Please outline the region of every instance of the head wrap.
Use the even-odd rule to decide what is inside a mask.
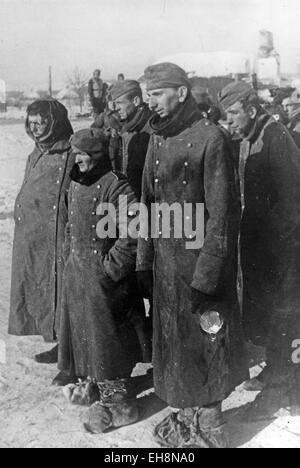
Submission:
[[[147,67],[144,73],[144,79],[146,83],[146,87],[147,91],[163,88],[177,88],[181,86],[185,86],[189,89],[191,89],[191,84],[185,71],[176,64],[165,62],[167,63],[161,63]]]
[[[27,107],[27,116],[25,125],[27,133],[33,140],[42,145],[51,146],[61,140],[68,140],[73,133],[73,130],[70,122],[68,118],[68,112],[63,104],[51,97],[47,97],[36,101]],[[37,140],[34,136],[31,131],[29,123],[29,115],[36,115],[41,113],[49,119],[49,121],[44,133]]]
[[[134,80],[122,80],[124,81],[119,81],[113,84],[109,90],[109,94],[111,98],[113,101],[126,94],[136,92],[138,96],[142,93],[139,82]]]
[[[221,105],[225,111],[230,107],[240,100],[248,98],[252,95],[257,96],[256,92],[251,85],[244,82],[234,82],[226,86],[221,92],[219,96]]]
[[[91,128],[78,131],[72,136],[70,141],[72,146],[88,154],[94,159],[100,159],[108,154],[108,145],[109,143],[108,138],[98,129]]]

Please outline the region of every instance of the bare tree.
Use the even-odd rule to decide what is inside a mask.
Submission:
[[[80,108],[80,112],[82,112],[83,105],[85,100],[85,97],[87,92],[87,88],[88,78],[85,72],[77,66],[76,66],[72,72],[72,73],[67,75],[67,83],[68,85],[76,94],[78,96]]]

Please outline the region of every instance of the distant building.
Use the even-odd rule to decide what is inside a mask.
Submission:
[[[0,79],[0,113],[2,114],[6,112],[7,108],[7,103],[6,88],[6,84],[4,80]]]

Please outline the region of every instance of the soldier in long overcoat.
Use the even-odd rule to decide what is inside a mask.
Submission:
[[[59,325],[60,297],[63,267],[62,250],[66,220],[65,198],[70,184],[69,174],[74,162],[71,155],[69,139],[73,131],[69,121],[66,108],[56,100],[49,98],[35,102],[27,108],[26,130],[29,136],[35,143],[35,147],[28,159],[23,183],[15,203],[15,226],[12,265],[11,295],[9,325],[9,333],[15,335],[42,335],[46,342],[55,342],[59,334]],[[51,352],[36,357],[43,362],[57,362],[57,347]]]
[[[225,436],[220,403],[248,376],[242,335],[236,288],[237,258],[237,243],[240,215],[240,207],[231,153],[223,133],[213,124],[203,117],[190,93],[190,85],[186,73],[176,65],[166,63],[149,67],[145,72],[150,107],[156,114],[150,121],[154,133],[151,138],[144,171],[142,200],[150,210],[154,203],[179,204],[183,211],[183,219],[176,220],[171,216],[170,235],[167,239],[160,230],[156,239],[143,233],[139,241],[137,267],[140,281],[149,286],[154,276],[154,288],[153,358],[155,389],[158,396],[172,407],[180,409],[179,413],[172,414],[157,427],[155,433],[160,443],[170,446],[188,446],[223,447],[227,445]],[[194,216],[197,205],[204,207],[203,230],[204,244],[187,247],[186,242],[195,240],[195,233],[178,238],[173,234],[180,224]],[[214,315],[214,310],[225,324],[215,330],[215,337],[205,332],[200,323],[206,312]],[[191,204],[193,210],[185,212],[187,204]]]
[[[127,177],[130,184],[134,190],[138,199],[140,200],[141,194],[142,176],[150,137],[151,129],[148,123],[151,116],[151,112],[147,104],[143,102],[142,91],[139,83],[134,80],[124,80],[113,85],[110,90],[110,96],[120,117],[121,126],[120,133],[122,140],[121,170]]]
[[[136,363],[142,361],[142,352],[137,333],[131,319],[132,310],[143,310],[139,303],[143,301],[136,294],[137,287],[135,273],[137,242],[137,236],[132,237],[122,222],[122,212],[129,223],[131,214],[130,206],[137,202],[133,191],[123,174],[112,171],[108,151],[108,141],[93,128],[76,132],[71,141],[76,160],[71,176],[72,181],[69,192],[68,219],[64,249],[65,262],[60,339],[59,368],[63,373],[80,377],[88,377],[96,382],[101,389],[105,385],[110,387],[113,394],[118,391],[114,389],[128,380]],[[99,223],[105,223],[109,215],[108,227],[101,231]],[[106,215],[111,206],[113,211]]]
[[[265,346],[267,354],[267,365],[258,378],[248,382],[246,388],[250,390],[261,390],[265,388],[257,403],[258,413],[262,410],[271,414],[274,407],[282,404],[280,395],[288,394],[297,379],[299,368],[293,360],[293,344],[300,336],[300,323],[299,314],[300,292],[300,152],[289,132],[284,125],[265,112],[260,106],[256,92],[246,83],[235,83],[227,86],[221,93],[221,102],[228,115],[228,121],[232,129],[242,137],[239,168],[243,210],[240,240],[243,281],[243,321],[246,338],[255,344]],[[277,387],[277,396],[269,397],[268,392]],[[253,410],[251,418],[257,418]]]

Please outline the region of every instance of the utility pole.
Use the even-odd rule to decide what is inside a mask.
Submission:
[[[52,96],[52,68],[53,67],[49,66],[49,77],[48,88],[48,92],[49,96],[53,97]]]

